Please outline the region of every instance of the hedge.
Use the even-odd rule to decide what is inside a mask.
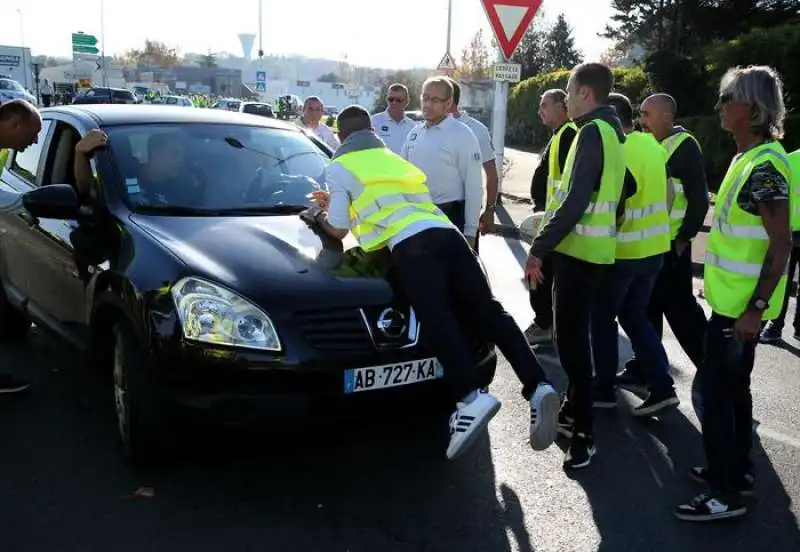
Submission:
[[[706,163],[707,178],[711,191],[717,190],[735,152],[735,144],[730,134],[720,128],[719,116],[688,117],[681,119],[677,122],[695,135],[703,151]],[[788,153],[800,149],[800,115],[794,115],[787,118],[784,124],[785,138],[781,141]]]

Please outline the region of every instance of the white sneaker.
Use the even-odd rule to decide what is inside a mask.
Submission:
[[[553,334],[551,329],[544,329],[532,323],[525,331],[524,334],[528,344],[535,345],[546,342],[552,341]]]
[[[476,398],[470,403],[459,402],[455,411],[450,418],[450,439],[446,454],[448,459],[453,460],[465,452],[488,425],[489,421],[496,415],[500,408],[501,404],[496,398],[487,392],[479,391]]]
[[[546,383],[540,383],[530,400],[530,444],[533,449],[539,451],[547,449],[556,439],[558,432],[558,418],[561,402],[559,395],[552,386]]]

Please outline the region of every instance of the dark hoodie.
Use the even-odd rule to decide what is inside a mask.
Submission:
[[[530,252],[533,257],[543,258],[553,251],[578,223],[591,202],[592,196],[600,187],[603,165],[604,155],[601,135],[596,125],[590,125],[579,134],[576,154],[570,181],[570,189],[562,204],[539,235],[534,239]],[[592,120],[600,119],[608,123],[614,128],[621,143],[625,143],[625,134],[612,106],[601,106],[574,121],[580,129]],[[627,190],[628,184],[627,178],[625,188],[620,204],[636,190]]]

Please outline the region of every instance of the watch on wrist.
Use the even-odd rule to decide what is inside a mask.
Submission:
[[[765,311],[769,306],[769,302],[764,299],[760,297],[756,297],[751,300],[750,305],[753,308],[759,311]]]

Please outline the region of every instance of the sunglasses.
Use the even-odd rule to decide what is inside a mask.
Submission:
[[[386,100],[390,103],[403,103],[405,102],[405,98],[390,97]]]

